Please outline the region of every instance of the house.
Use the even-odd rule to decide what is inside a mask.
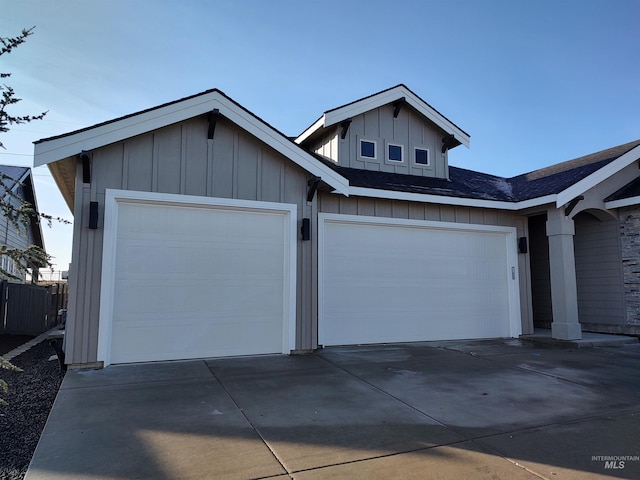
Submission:
[[[38,211],[31,168],[27,167],[0,165],[0,194],[3,200],[3,204],[8,206],[8,210],[3,208],[0,217],[0,246],[10,249],[17,249],[23,251],[32,245],[36,246],[44,250],[43,236],[40,222],[38,217],[31,217],[27,225],[20,217],[9,218],[15,214],[15,209],[19,209],[26,204],[30,205],[37,213]],[[38,279],[38,271],[30,268],[28,272],[16,265],[16,260],[9,255],[0,255],[1,269],[9,275],[0,274],[2,279],[17,283],[27,283],[27,272],[32,279]]]
[[[448,165],[448,150],[471,144],[469,135],[402,84],[326,112],[293,141],[216,89],[70,133],[35,142],[35,165],[48,165],[75,218],[66,345],[67,362],[77,366],[104,366],[117,363],[255,354],[305,352],[320,346],[517,336],[533,332],[534,326],[551,327],[554,338],[579,339],[583,330],[640,334],[639,253],[640,214],[639,141],[508,179]]]

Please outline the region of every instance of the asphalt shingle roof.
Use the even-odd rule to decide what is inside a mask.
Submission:
[[[451,166],[449,168],[450,179],[435,178],[358,169],[338,166],[328,161],[324,162],[350,181],[350,185],[358,187],[465,198],[516,202],[559,193],[605,166],[640,144],[640,140],[632,142],[531,172],[510,178],[501,177]],[[634,188],[640,193],[640,182],[629,189]]]
[[[640,177],[638,177],[605,199],[605,201],[612,201],[619,200],[636,197],[640,196]]]

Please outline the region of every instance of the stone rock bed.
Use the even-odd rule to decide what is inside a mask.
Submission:
[[[12,363],[24,370],[20,372],[0,371],[0,375],[9,385],[9,392],[2,396],[10,405],[0,407],[0,480],[19,480],[23,479],[64,376],[59,367],[58,360],[48,360],[55,352],[47,342],[43,341],[13,359]]]

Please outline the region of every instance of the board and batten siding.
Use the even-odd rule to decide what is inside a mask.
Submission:
[[[113,189],[166,193],[296,204],[298,224],[304,216],[314,218],[316,204],[306,202],[308,174],[285,157],[226,120],[219,120],[216,126],[214,140],[207,140],[208,123],[205,117],[198,117],[92,151],[92,184],[83,184],[81,163],[77,164],[73,255],[70,276],[69,320],[67,327],[67,362],[74,364],[90,364],[96,361],[100,299],[105,189]],[[313,271],[317,266],[314,242],[302,242],[298,237],[297,251],[296,348],[302,350],[311,349],[317,342],[317,329],[312,327],[312,318],[317,318],[316,276]],[[92,200],[99,203],[99,223],[97,231],[88,229],[89,204]]]
[[[339,163],[340,166],[353,168],[414,175],[444,178],[448,178],[447,153],[442,153],[442,138],[446,135],[443,131],[426,121],[407,106],[402,107],[396,119],[393,115],[394,111],[393,105],[385,105],[352,118],[345,139],[341,138],[341,128],[332,129],[313,146],[312,150],[316,153]],[[376,142],[377,159],[363,158],[359,156],[359,139]],[[391,162],[386,159],[387,143],[402,145],[404,158],[403,162]],[[417,166],[414,161],[414,151],[416,147],[428,149],[429,153],[430,166]]]
[[[579,320],[583,324],[624,324],[626,319],[619,227],[618,222],[612,218],[607,221],[601,221],[588,213],[582,212],[574,217],[575,227],[574,241]]]
[[[528,237],[528,232],[527,218],[511,212],[490,209],[421,203],[401,200],[380,199],[365,197],[346,197],[321,191],[318,196],[318,212],[323,213],[329,213],[417,220],[437,221],[467,224],[515,227],[517,231],[517,237]],[[533,333],[533,328],[530,280],[530,267],[529,256],[524,254],[518,254],[518,261],[520,298],[520,310],[523,334]]]

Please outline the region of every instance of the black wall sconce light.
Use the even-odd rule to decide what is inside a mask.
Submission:
[[[527,238],[525,237],[520,237],[518,240],[518,252],[524,254],[528,253],[528,247]]]
[[[303,241],[307,241],[311,239],[311,230],[310,219],[308,218],[303,218],[302,221],[301,233]]]
[[[89,217],[89,223],[88,228],[91,229],[97,229],[98,227],[98,202],[90,202]]]

